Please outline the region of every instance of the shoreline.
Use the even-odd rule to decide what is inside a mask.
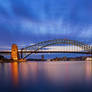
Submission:
[[[45,58],[39,59],[32,59],[34,58],[24,59],[14,60],[5,58],[4,56],[0,56],[0,63],[7,63],[18,62],[18,63],[31,61],[34,62],[34,61],[39,62],[46,62],[50,61],[53,62],[66,61],[92,61],[92,56],[87,56],[73,57],[66,57],[66,56],[59,58],[61,57],[57,57],[50,59],[43,59]]]

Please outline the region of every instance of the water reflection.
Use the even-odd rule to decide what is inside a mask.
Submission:
[[[54,83],[55,84],[69,84],[70,86],[70,84],[75,82],[76,83],[80,82],[85,75],[84,74],[84,64],[79,64],[82,62],[78,63],[80,62],[64,62],[58,63],[59,62],[55,63],[46,63],[44,67],[45,71],[46,74],[49,80],[50,81]]]
[[[19,76],[18,67],[18,63],[16,62],[12,63],[11,64],[11,72],[12,80],[14,85],[17,86],[19,82],[19,78],[18,80]]]
[[[11,69],[12,77],[14,85],[17,85],[19,81],[19,77],[20,77],[20,81],[23,83],[27,83],[26,84],[29,82],[35,83],[37,82],[39,77],[43,77],[43,79],[45,79],[52,83],[57,84],[63,83],[64,84],[68,84],[72,83],[76,82],[74,83],[79,83],[85,80],[85,76],[87,80],[88,81],[92,80],[92,62],[53,62],[55,63],[51,62],[47,63],[48,62],[44,63],[30,62],[28,63],[19,63],[21,64],[15,63],[11,63]]]
[[[81,87],[86,88],[87,86],[88,85],[90,89],[92,89],[89,85],[92,85],[92,62],[78,62],[80,61],[73,62],[69,62],[65,61],[67,62],[33,62],[17,63],[16,62],[14,63],[0,64],[0,83],[2,83],[1,87],[0,88],[7,85],[8,89],[10,84],[10,88],[13,87],[11,86],[13,83],[13,86],[14,86],[21,89],[26,89],[26,87],[29,91],[27,92],[40,92],[46,92],[49,89],[57,89],[57,86],[61,91],[61,89],[65,90],[64,88],[70,89],[72,86],[77,85],[77,88],[79,84],[80,86]],[[45,89],[46,91],[44,91]],[[20,92],[22,92],[21,90]],[[25,90],[24,92],[26,92]],[[76,86],[75,87],[76,89]],[[32,91],[33,90],[35,91]]]
[[[18,67],[18,63],[11,63],[11,70],[13,81],[13,82],[16,86],[18,83],[18,79],[19,75],[20,75],[22,82],[24,79],[24,83],[25,82],[29,81],[30,78],[32,81],[37,81],[37,77],[40,77],[37,75],[39,75],[38,72],[40,68],[40,72],[39,73],[42,72],[41,75],[45,75],[42,77],[46,76],[44,77],[48,78],[49,81],[57,83],[59,82],[63,82],[63,83],[67,81],[67,82],[72,80],[73,81],[77,80],[79,81],[86,76],[87,80],[89,80],[87,81],[91,80],[92,76],[92,62],[86,62],[79,64],[79,62],[75,62],[77,63],[73,62],[72,63],[70,62],[65,62],[61,63],[59,62],[55,63],[49,62],[51,63],[40,63],[40,64],[36,62],[34,63],[21,63],[19,66],[19,70]],[[86,73],[86,74],[85,76],[85,71]],[[86,71],[85,70],[86,68]]]
[[[35,82],[37,79],[38,74],[37,76],[38,67],[38,63],[37,62],[35,63],[36,62],[32,63],[31,62],[29,63],[21,63],[20,65],[20,69],[19,67],[21,80],[22,81],[26,83],[30,81],[31,80]]]
[[[86,69],[86,76],[87,82],[90,82],[92,79],[92,62],[86,61],[85,67]]]

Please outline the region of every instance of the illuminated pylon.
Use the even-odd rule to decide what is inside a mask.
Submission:
[[[18,48],[16,44],[12,44],[11,53],[11,59],[15,60],[19,60]]]

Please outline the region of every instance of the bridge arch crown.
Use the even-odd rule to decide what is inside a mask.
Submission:
[[[43,41],[33,45],[23,48],[21,50],[21,54],[24,54],[22,52],[25,51],[30,51],[28,50],[35,52],[35,53],[43,48],[50,46],[52,46],[56,44],[67,45],[72,45],[77,46],[81,48],[85,51],[89,51],[91,48],[89,45],[85,44],[82,42],[77,41],[75,40],[61,39],[55,39],[57,40],[53,40]],[[29,53],[25,55],[26,56],[21,55],[22,57],[20,58],[25,58],[32,54],[33,53]]]

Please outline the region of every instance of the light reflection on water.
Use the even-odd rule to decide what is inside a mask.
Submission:
[[[60,62],[34,62],[16,63],[8,63],[0,64],[0,92],[7,92],[5,91],[14,92],[49,92],[47,91],[52,92],[70,92],[74,91],[79,92],[91,92],[92,90],[92,62],[86,61],[65,61],[67,62],[60,61],[62,62],[58,61]]]

